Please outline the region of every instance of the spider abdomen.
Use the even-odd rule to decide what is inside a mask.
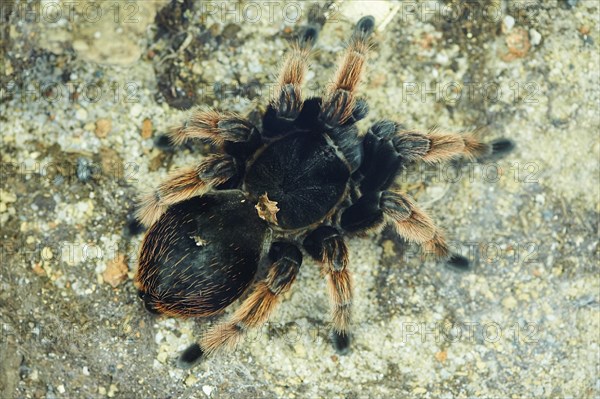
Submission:
[[[337,205],[345,193],[350,174],[349,166],[338,154],[335,148],[329,144],[324,135],[308,131],[298,131],[270,144],[249,164],[244,181],[245,189],[252,197],[257,198],[266,194],[269,200],[277,203],[278,210],[276,216],[278,226],[284,229],[297,229],[308,226],[321,220]]]
[[[136,281],[139,291],[149,310],[179,316],[207,316],[218,312],[228,306],[243,293],[253,280],[265,245],[269,245],[270,232],[266,223],[258,217],[253,206],[240,191],[230,190],[193,198],[170,207],[164,215],[150,229],[144,239]]]

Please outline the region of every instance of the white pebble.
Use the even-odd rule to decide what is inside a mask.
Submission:
[[[138,103],[137,103],[133,105],[130,111],[131,116],[136,117],[137,117],[142,113],[143,109],[142,105]]]
[[[505,31],[507,32],[511,30],[514,26],[515,24],[515,20],[512,16],[508,15],[504,17],[503,22],[505,27]]]
[[[81,108],[76,111],[76,118],[81,121],[83,121],[87,120],[88,116],[88,111],[83,108]]]
[[[163,341],[164,337],[164,335],[159,331],[158,331],[155,336],[155,341],[158,345],[159,344]]]
[[[208,385],[204,385],[203,387],[202,385],[202,389],[206,396],[210,397],[211,394],[214,388],[213,387]]]
[[[535,197],[535,202],[536,202],[542,205],[545,203],[545,196],[541,194],[537,194]]]
[[[449,61],[449,57],[445,54],[443,53],[437,53],[435,57],[435,62],[442,65],[446,65]]]
[[[536,30],[532,28],[532,29],[529,30],[530,40],[531,45],[536,46],[540,44],[541,43],[542,35]]]
[[[38,371],[34,369],[31,373],[30,375],[30,379],[33,381],[37,381],[39,377],[39,375]]]

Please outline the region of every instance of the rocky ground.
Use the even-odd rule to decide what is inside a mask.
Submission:
[[[296,24],[304,22],[311,2],[268,2],[114,1],[98,3],[43,0],[2,0],[0,58],[1,179],[0,184],[0,396],[4,398],[105,397],[341,397],[558,397],[599,398],[600,281],[598,271],[600,44],[599,5],[597,1],[491,2],[416,2],[340,1],[319,5],[327,15],[304,91],[318,94],[330,79],[352,25],[364,12],[376,15],[379,25],[361,93],[370,101],[371,113],[360,125],[363,131],[376,120],[389,117],[421,131],[437,125],[455,133],[479,128],[485,140],[507,136],[516,142],[516,150],[503,159],[491,159],[481,164],[458,161],[448,166],[418,166],[402,175],[397,184],[420,201],[445,230],[454,250],[470,258],[472,266],[459,271],[420,257],[419,251],[388,232],[349,240],[356,287],[353,352],[339,356],[329,346],[327,289],[316,264],[306,258],[297,282],[270,322],[231,353],[221,354],[188,371],[174,366],[176,357],[212,320],[156,319],[143,311],[132,282],[140,239],[123,233],[139,192],[153,187],[175,167],[195,163],[210,150],[200,144],[168,151],[160,148],[160,136],[195,104],[237,111],[256,121],[267,102],[280,63]]]

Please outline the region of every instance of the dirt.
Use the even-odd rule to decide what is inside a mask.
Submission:
[[[593,398],[600,396],[598,332],[600,328],[599,218],[600,12],[597,1],[503,2],[436,2],[338,1],[318,4],[317,11],[326,16],[304,92],[318,95],[330,80],[353,24],[366,10],[380,21],[360,93],[369,101],[370,115],[358,125],[363,133],[375,120],[392,119],[421,132],[436,125],[450,132],[478,131],[486,141],[505,136],[516,142],[515,150],[505,157],[478,163],[458,161],[445,165],[418,165],[399,176],[397,185],[416,199],[445,231],[453,250],[469,258],[469,267],[455,268],[422,256],[418,248],[399,239],[392,230],[348,240],[355,288],[352,352],[342,357],[330,347],[327,288],[317,265],[306,257],[296,283],[269,322],[230,353],[223,353],[188,371],[176,368],[176,355],[217,319],[191,320],[156,318],[144,311],[132,282],[141,237],[126,234],[139,193],[152,188],[176,167],[195,164],[213,149],[203,142],[173,149],[164,141],[164,133],[194,106],[209,106],[241,113],[257,124],[266,105],[290,37],[307,16],[311,2],[263,2],[119,1],[101,3],[21,0],[2,2],[0,60],[1,177],[0,182],[0,396],[10,398],[129,397],[570,397]]]

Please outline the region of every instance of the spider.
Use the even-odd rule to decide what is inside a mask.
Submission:
[[[301,88],[308,66],[307,59],[318,35],[319,26],[308,24],[302,28],[283,63],[277,90],[262,118],[262,131],[237,114],[204,109],[195,110],[189,119],[169,132],[170,141],[178,145],[190,139],[210,139],[221,151],[202,160],[197,166],[176,171],[153,192],[143,198],[137,216],[141,223],[149,228],[142,242],[135,282],[145,306],[151,312],[177,317],[205,317],[220,313],[249,290],[262,263],[267,267],[266,277],[255,284],[242,304],[231,316],[208,329],[197,342],[186,349],[179,358],[179,366],[191,366],[222,348],[234,346],[248,331],[265,323],[286,291],[290,289],[297,276],[303,260],[303,251],[318,262],[327,280],[331,308],[332,340],[335,349],[342,354],[348,352],[350,345],[350,324],[353,287],[345,236],[363,236],[391,224],[403,239],[422,245],[425,251],[459,264],[467,259],[450,253],[443,235],[430,218],[409,196],[392,188],[396,176],[406,165],[421,160],[430,163],[449,160],[459,156],[478,159],[513,148],[506,138],[485,144],[472,135],[407,130],[394,121],[382,120],[372,125],[364,135],[360,135],[355,123],[367,116],[368,104],[355,95],[363,72],[375,25],[374,17],[366,16],[357,22],[329,90],[320,98],[302,99]]]

